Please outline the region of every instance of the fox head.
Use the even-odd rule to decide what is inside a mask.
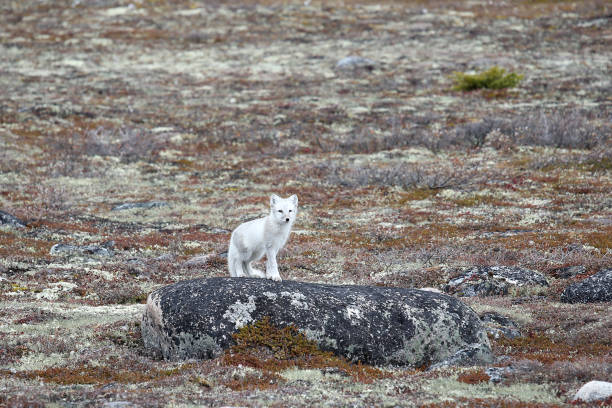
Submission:
[[[276,195],[277,194],[272,194],[270,198],[270,207],[271,211],[270,215],[275,222],[279,224],[286,224],[291,225],[295,220],[296,214],[297,216],[298,199],[296,195],[286,198],[282,198]]]

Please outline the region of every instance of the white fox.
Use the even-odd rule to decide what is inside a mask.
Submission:
[[[298,200],[296,194],[284,199],[272,193],[270,200],[270,213],[265,217],[246,222],[240,225],[232,232],[228,253],[228,262],[230,277],[252,277],[267,278],[276,281],[281,281],[276,260],[277,253],[284,246],[287,241],[297,214]],[[266,254],[266,269],[265,273],[251,267],[251,263],[260,259]]]

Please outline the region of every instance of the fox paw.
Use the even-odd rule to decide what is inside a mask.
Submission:
[[[270,279],[274,281],[282,281],[282,280],[279,274],[276,274],[268,276],[268,279]]]
[[[250,277],[264,278],[266,277],[265,273],[257,269],[252,268],[251,270]]]

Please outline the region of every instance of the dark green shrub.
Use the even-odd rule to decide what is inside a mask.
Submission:
[[[454,72],[454,79],[455,85],[452,89],[462,91],[469,91],[477,89],[502,89],[515,87],[525,76],[514,73],[509,73],[507,74],[505,69],[495,66],[488,70],[477,74],[467,74],[459,72]]]

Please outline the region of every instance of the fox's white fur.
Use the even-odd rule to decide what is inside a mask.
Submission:
[[[281,281],[276,260],[277,254],[287,241],[297,214],[298,200],[296,194],[284,199],[272,193],[270,200],[270,214],[264,217],[243,223],[234,230],[231,235],[228,253],[228,264],[230,277],[255,277],[271,279],[277,281]],[[266,254],[266,269],[265,273],[251,267],[251,263],[260,259]]]

